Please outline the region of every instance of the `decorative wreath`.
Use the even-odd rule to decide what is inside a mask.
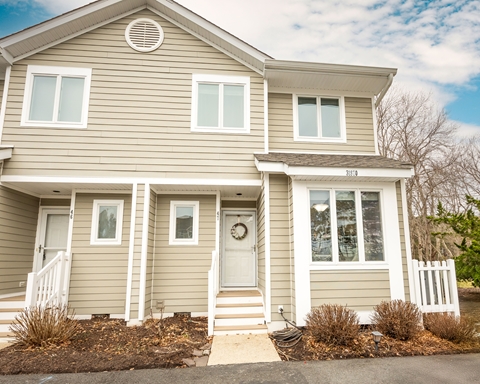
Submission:
[[[241,223],[237,223],[233,225],[231,229],[231,234],[233,238],[237,240],[241,240],[245,238],[247,236],[248,230],[245,224]],[[237,227],[240,227],[244,229],[243,233],[241,234],[237,232]]]

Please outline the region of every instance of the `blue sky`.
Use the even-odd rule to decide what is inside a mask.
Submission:
[[[451,119],[459,123],[461,135],[480,134],[480,1],[475,0],[292,0],[178,0],[176,1],[277,59],[394,67],[399,69],[394,82],[405,89],[428,91],[441,107],[445,107]],[[0,36],[4,36],[85,4],[92,0],[0,0]]]

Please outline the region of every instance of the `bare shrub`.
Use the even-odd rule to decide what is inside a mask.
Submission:
[[[40,346],[57,345],[68,341],[74,336],[78,328],[77,321],[69,319],[69,315],[73,317],[75,313],[66,306],[52,306],[50,307],[36,306],[22,310],[15,318],[15,322],[10,328],[14,337],[14,343],[19,345],[34,346]]]
[[[314,308],[307,314],[306,319],[307,333],[317,341],[332,345],[342,345],[349,346],[358,335],[360,326],[358,316],[353,310],[349,309],[345,306],[326,304],[319,307]]]
[[[457,343],[469,341],[473,340],[476,334],[476,324],[475,320],[467,316],[458,317],[453,314],[447,313],[429,313],[423,315],[425,329],[426,329],[438,337]]]
[[[418,308],[415,304],[409,302],[405,302],[401,300],[392,300],[391,302],[383,301],[378,305],[374,307],[374,313],[371,317],[373,326],[380,332],[385,335],[401,340],[409,340],[418,334],[421,329],[420,323],[421,321],[421,314]]]

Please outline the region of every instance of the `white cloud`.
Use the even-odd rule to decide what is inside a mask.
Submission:
[[[452,121],[458,125],[457,135],[461,138],[466,138],[471,137],[480,133],[480,126],[465,123],[457,121]]]

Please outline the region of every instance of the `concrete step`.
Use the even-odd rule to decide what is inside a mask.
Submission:
[[[10,331],[8,332],[0,332],[0,338],[12,338],[13,336],[11,332]]]
[[[243,326],[214,326],[214,335],[225,335],[246,334],[259,334],[268,333],[268,329],[266,325],[247,325]]]
[[[6,323],[0,323],[0,334],[3,333],[10,333],[10,327],[12,323],[10,322]]]
[[[11,300],[13,301],[0,301],[0,311],[4,309],[19,308],[24,308],[25,306],[25,301],[15,301]]]
[[[237,326],[242,327],[246,325],[262,325],[266,322],[263,314],[255,313],[249,313],[247,314],[220,314],[215,316],[215,326]]]
[[[217,296],[216,300],[216,304],[247,304],[258,303],[262,304],[263,303],[262,298],[261,296]]]
[[[241,304],[216,304],[215,314],[247,314],[252,313],[259,314],[263,314],[263,303],[247,303]]]
[[[18,311],[13,311],[9,312],[0,312],[0,320],[4,320],[13,321],[15,318],[19,313]]]

